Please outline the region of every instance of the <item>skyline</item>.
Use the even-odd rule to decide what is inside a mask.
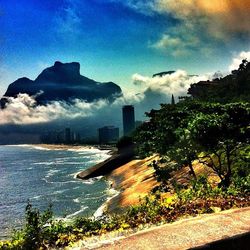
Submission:
[[[138,79],[134,76],[150,77],[155,73],[163,71],[183,69],[190,74],[211,74],[218,71],[227,72],[234,59],[238,57],[245,50],[245,57],[250,58],[250,45],[249,41],[250,25],[247,18],[250,13],[250,5],[249,1],[224,0],[219,3],[209,3],[203,0],[189,1],[156,0],[143,1],[137,0],[118,1],[112,0],[92,0],[86,1],[72,0],[40,1],[34,0],[6,1],[0,0],[0,24],[2,28],[0,32],[1,43],[0,72],[0,94],[3,95],[9,84],[18,78],[25,76],[33,79],[46,67],[50,66],[56,61],[68,62],[77,61],[81,63],[81,74],[102,82],[109,81],[115,82],[124,90],[141,89],[133,83]]]

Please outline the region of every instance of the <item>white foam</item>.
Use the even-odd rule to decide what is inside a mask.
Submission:
[[[70,189],[64,189],[62,190],[58,190],[50,194],[50,195],[61,194],[69,190]]]
[[[47,178],[49,177],[47,176],[44,178],[41,179],[43,180],[47,183],[56,184],[61,184],[64,185],[62,184],[72,183],[76,183],[80,182],[76,180],[66,181],[49,181]],[[76,189],[75,187],[74,189]]]
[[[77,152],[86,152],[84,151],[89,152],[89,151],[92,152],[92,151],[95,152],[97,150],[99,150],[93,147],[88,148],[84,147],[80,147],[82,148],[74,148],[76,149],[72,148],[66,150],[68,151]]]
[[[69,219],[74,217],[84,211],[89,207],[87,206],[81,206],[80,210],[76,211],[76,212],[66,216],[66,219]]]
[[[60,172],[60,170],[52,169],[50,169],[45,177],[46,178],[48,178],[54,175],[59,172]]]
[[[31,147],[37,150],[51,151],[52,149],[47,148],[39,146],[36,146],[32,145]]]
[[[48,162],[36,162],[32,164],[35,165],[44,165],[48,166],[56,164],[56,162],[52,161]]]
[[[76,203],[80,203],[80,199],[78,198],[72,200]]]
[[[43,196],[41,195],[37,195],[39,196],[35,196],[31,199],[39,199]]]
[[[120,192],[112,188],[111,188],[107,190],[108,194],[113,196],[108,197],[106,201],[99,207],[93,215],[94,218],[96,219],[102,217],[106,209],[107,203],[112,199],[118,195],[119,195]]]
[[[103,176],[99,176],[97,177],[91,178],[87,180],[82,180],[81,182],[88,185],[92,185],[93,184],[97,181],[103,178]]]
[[[12,147],[31,147],[31,145],[27,144],[20,144],[14,145],[16,144],[12,145],[5,145],[3,146]]]

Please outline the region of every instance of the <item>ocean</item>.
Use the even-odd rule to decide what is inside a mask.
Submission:
[[[18,229],[23,225],[24,221],[25,208],[29,199],[33,206],[42,210],[46,209],[51,202],[55,218],[60,218],[71,219],[77,216],[83,215],[92,216],[110,196],[108,183],[102,178],[96,178],[84,181],[75,178],[76,173],[108,158],[109,155],[107,150],[89,149],[80,149],[56,150],[43,148],[38,146],[26,145],[12,146],[0,146],[0,239],[8,238],[13,229]]]

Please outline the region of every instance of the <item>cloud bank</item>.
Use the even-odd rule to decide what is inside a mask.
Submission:
[[[206,76],[190,76],[186,71],[182,70],[177,70],[177,71],[171,74],[167,74],[161,77],[160,76],[152,77],[143,76],[139,74],[134,74],[132,77],[134,84],[143,87],[145,92],[149,89],[154,92],[160,93],[165,95],[170,97],[173,93],[176,97],[186,95],[188,89],[192,83],[195,83],[202,80],[206,80],[209,78]]]
[[[249,20],[250,8],[250,2],[247,0],[222,0],[218,1],[196,0],[155,0],[155,9],[160,12],[165,12],[169,13],[173,15],[177,18],[186,21],[190,27],[195,26],[199,23],[207,24],[206,32],[210,32],[211,35],[219,38],[223,38],[230,35],[231,32],[250,32],[250,24]]]
[[[250,12],[250,0],[222,0],[218,1],[198,0],[151,0],[147,1],[135,0],[128,0],[122,2],[134,10],[147,15],[159,14],[168,17],[170,16],[176,20],[176,24],[172,24],[166,28],[166,31],[155,41],[151,43],[150,47],[163,51],[174,56],[186,56],[194,52],[199,52],[206,56],[210,56],[214,51],[218,44],[233,45],[233,41],[239,39],[244,39],[248,41],[250,33],[250,24],[249,20]]]
[[[46,105],[37,105],[35,98],[37,96],[30,96],[27,94],[19,94],[16,98],[8,97],[8,103],[5,109],[0,110],[0,125],[7,124],[23,125],[41,123],[45,123],[60,119],[73,119],[81,117],[82,118],[89,117],[93,115],[95,111],[96,111],[107,105],[108,102],[104,100],[100,100],[96,102],[89,103],[82,100],[76,99],[70,104],[60,101],[56,101]]]

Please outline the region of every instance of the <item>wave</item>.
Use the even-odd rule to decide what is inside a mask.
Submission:
[[[103,216],[104,213],[106,209],[107,205],[108,202],[115,197],[121,193],[113,188],[109,188],[107,191],[107,194],[108,192],[110,196],[107,199],[95,212],[93,215],[94,218],[97,219]]]
[[[70,183],[78,183],[80,182],[76,180],[62,181],[51,181],[47,179],[49,177],[46,177],[41,179],[43,180],[47,183],[54,184],[61,184],[62,185]],[[74,189],[76,189],[75,187]]]
[[[81,165],[85,164],[82,162],[76,161],[78,162],[74,162],[60,161],[52,161],[48,162],[36,162],[32,164],[35,165],[44,165],[48,166],[53,165]]]
[[[100,196],[86,197],[84,197],[84,200],[92,200],[99,199],[105,197],[107,197],[107,194],[104,194]]]
[[[78,198],[76,198],[72,200],[76,203],[80,203],[80,199]]]
[[[81,148],[74,148],[76,149],[72,148],[66,150],[68,151],[77,152],[84,152],[93,153],[102,152],[102,151],[96,148],[92,147],[83,147]]]
[[[62,190],[58,190],[53,192],[48,195],[52,195],[51,196],[58,194],[61,194],[65,192],[71,190],[69,189],[64,189]]]
[[[31,147],[37,150],[51,151],[52,149],[47,148],[39,146],[36,146],[32,145]]]
[[[49,166],[55,164],[55,162],[53,161],[49,162],[36,162],[31,164],[36,165],[45,165]]]
[[[44,196],[42,195],[38,195],[31,198],[32,199],[39,199]]]
[[[55,175],[57,173],[61,171],[56,169],[51,169],[51,171],[50,169],[45,177],[46,178],[48,178]]]
[[[105,176],[99,176],[97,177],[90,178],[86,180],[81,180],[80,179],[81,183],[88,184],[86,185],[91,185],[100,180]],[[75,179],[79,180],[77,177],[78,174],[82,172],[81,171],[75,174],[74,175],[74,179]]]
[[[81,206],[80,210],[77,211],[71,214],[66,216],[66,219],[68,219],[72,218],[86,210],[88,207],[89,206]]]
[[[14,144],[12,145],[11,143],[10,145],[3,145],[3,146],[7,146],[7,147],[31,147],[31,145],[30,144]],[[2,146],[2,145],[1,146]]]

